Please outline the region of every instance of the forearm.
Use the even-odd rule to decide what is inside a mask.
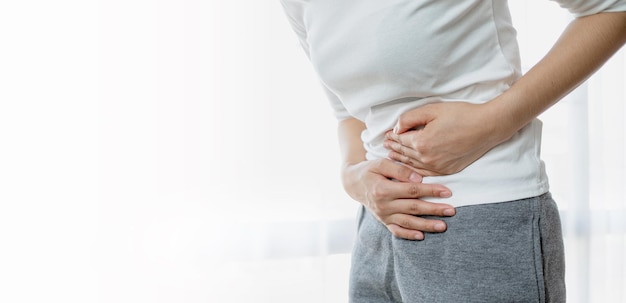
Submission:
[[[385,147],[390,150],[389,158],[406,164],[414,168],[422,175],[443,175],[457,173],[479,158],[495,146],[507,140],[536,117],[575,88],[586,79],[614,54],[626,42],[626,13],[602,13],[579,18],[571,23],[547,55],[505,92],[489,102],[482,104],[472,104],[460,102],[447,102],[431,104],[416,108],[401,115],[393,132],[388,132]],[[409,131],[419,126],[423,127],[420,132]]]
[[[338,127],[338,136],[341,155],[342,162],[342,166],[344,169],[348,166],[362,162],[366,160],[365,156],[366,152],[361,139],[361,133],[366,127],[364,123],[354,118],[350,118],[345,120],[340,121]]]
[[[446,224],[442,221],[417,217],[418,215],[451,216],[455,214],[454,208],[448,204],[426,202],[421,200],[422,197],[448,197],[452,194],[445,186],[434,184],[421,184],[421,177],[410,168],[387,159],[382,159],[367,161],[365,148],[361,139],[361,133],[366,127],[364,123],[353,118],[339,122],[338,134],[342,160],[342,180],[345,191],[355,200],[362,204],[382,223],[387,227],[392,234],[398,237],[414,240],[424,239],[424,232],[442,232],[446,230]]]
[[[511,135],[531,121],[574,89],[584,81],[615,53],[626,42],[626,13],[604,13],[578,18],[570,24],[548,54],[508,90],[500,96],[488,103],[493,115],[500,118],[503,133]]]

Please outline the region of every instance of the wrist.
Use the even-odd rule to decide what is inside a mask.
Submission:
[[[490,132],[493,141],[494,141],[498,144],[508,140],[509,139],[532,120],[532,118],[525,118],[524,114],[520,113],[520,109],[513,100],[510,100],[510,96],[505,95],[506,93],[482,105],[484,108],[484,116],[489,123]]]
[[[341,179],[344,190],[349,196],[355,200],[360,202],[362,200],[359,196],[360,191],[357,188],[359,180],[361,179],[359,169],[365,161],[363,161],[356,163],[344,163],[341,168]]]

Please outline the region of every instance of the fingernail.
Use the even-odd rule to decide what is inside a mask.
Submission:
[[[447,198],[452,196],[452,193],[449,191],[443,190],[445,191],[441,191],[440,193],[440,197]]]
[[[435,227],[436,230],[441,231],[445,231],[446,228],[446,224],[442,222],[438,222],[440,223],[436,223],[434,227]]]
[[[443,212],[444,215],[447,216],[454,216],[455,214],[455,209],[451,208],[453,209],[445,209]]]
[[[393,133],[396,134],[398,133],[399,127],[397,124],[393,129]]]
[[[424,239],[424,235],[420,233],[419,233],[415,235],[415,239],[418,240],[422,240]]]
[[[418,183],[422,181],[422,176],[414,172],[412,172],[409,178],[409,180],[413,182]]]

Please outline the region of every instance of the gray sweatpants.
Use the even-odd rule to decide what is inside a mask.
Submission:
[[[538,197],[509,202],[458,207],[456,216],[442,219],[448,224],[448,231],[438,234],[427,234],[424,241],[413,241],[396,238],[368,212],[362,209],[359,215],[357,238],[353,254],[350,282],[350,302],[358,303],[415,302],[499,302],[565,302],[564,255],[560,221],[557,207],[549,193]]]

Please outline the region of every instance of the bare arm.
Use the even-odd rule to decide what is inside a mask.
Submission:
[[[492,101],[493,111],[508,114],[503,120],[510,121],[507,132],[515,132],[525,125],[570,92],[604,64],[626,41],[626,11],[616,13],[601,13],[575,19],[567,28],[548,54],[538,63],[508,91]]]
[[[359,120],[354,118],[339,121],[338,128],[338,136],[343,168],[360,163],[366,160],[366,152],[360,137],[362,132],[366,129],[365,124]]]
[[[603,13],[577,18],[570,24],[546,56],[504,93],[487,103],[479,105],[461,102],[432,104],[407,112],[401,116],[394,132],[388,132],[385,146],[391,150],[389,157],[417,168],[421,175],[443,175],[459,172],[496,145],[506,140],[540,114],[558,101],[585,80],[612,56],[626,42],[626,12]],[[421,131],[409,131],[419,126],[425,126]]]
[[[362,204],[397,237],[415,240],[425,239],[423,232],[442,232],[446,230],[445,222],[438,220],[427,220],[413,215],[453,216],[456,212],[452,206],[444,204],[426,202],[419,199],[423,197],[449,197],[451,194],[448,189],[440,185],[422,184],[421,177],[415,171],[404,165],[399,164],[387,159],[382,159],[369,161],[365,158],[366,153],[360,136],[365,127],[361,121],[351,118],[340,122],[338,128],[338,134],[342,159],[342,179],[344,188],[351,197]]]

